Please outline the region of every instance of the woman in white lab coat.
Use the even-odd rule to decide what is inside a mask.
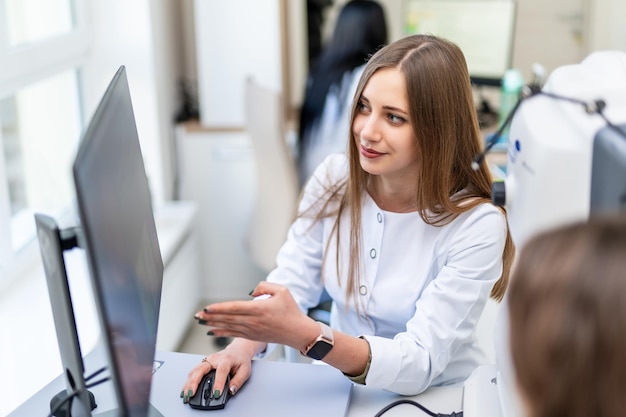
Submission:
[[[489,295],[500,300],[506,288],[513,250],[504,212],[491,204],[491,177],[484,161],[476,171],[471,169],[472,158],[481,151],[481,140],[466,63],[461,50],[454,44],[432,36],[416,35],[400,39],[377,52],[368,62],[357,88],[351,119],[352,129],[348,155],[330,155],[319,167],[305,188],[298,215],[277,258],[277,268],[250,293],[254,298],[265,294],[268,298],[211,304],[195,316],[217,336],[236,337],[224,350],[208,356],[190,372],[181,392],[184,403],[194,394],[201,377],[215,367],[217,371],[215,386],[222,388],[229,372],[231,395],[250,377],[252,357],[264,354],[275,343],[287,345],[339,369],[356,382],[406,395],[418,394],[431,385],[462,383],[484,358],[475,342],[475,329]],[[324,288],[332,298],[330,328],[307,317],[307,310],[317,304]]]

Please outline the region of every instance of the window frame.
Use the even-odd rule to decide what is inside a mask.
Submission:
[[[82,70],[88,61],[91,41],[88,25],[87,0],[70,0],[73,15],[74,27],[72,31],[51,37],[41,41],[17,46],[9,46],[7,30],[0,30],[0,100],[16,94],[22,89],[32,84],[68,70],[76,70],[78,75],[80,102],[84,103],[84,92],[80,87]],[[14,249],[11,243],[11,226],[12,220],[4,155],[0,152],[0,237],[0,283],[11,281],[10,276],[18,276],[32,265],[33,256],[36,256],[38,246],[34,234],[32,240],[22,248]],[[5,0],[0,0],[0,28],[8,28]],[[0,131],[0,145],[3,138]],[[84,114],[80,114],[79,118],[84,119]],[[68,213],[73,208],[68,207]]]
[[[25,86],[46,78],[59,72],[83,65],[86,60],[89,48],[90,40],[87,22],[87,16],[85,0],[71,0],[73,4],[73,9],[75,24],[75,30],[39,42],[13,47],[8,46],[7,33],[0,31],[0,81],[0,97],[4,98],[14,93]],[[4,1],[0,1],[0,27],[7,27],[7,19]]]

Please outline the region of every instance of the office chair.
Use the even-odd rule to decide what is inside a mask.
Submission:
[[[247,130],[252,143],[256,166],[256,200],[247,236],[247,247],[253,262],[266,274],[275,267],[275,256],[286,239],[288,229],[295,216],[299,190],[298,187],[296,167],[286,142],[286,131],[284,123],[282,99],[281,94],[259,85],[249,78],[246,82],[245,94]]]

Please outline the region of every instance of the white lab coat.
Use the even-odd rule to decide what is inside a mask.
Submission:
[[[316,305],[324,288],[332,296],[331,327],[354,336],[364,335],[371,347],[372,363],[365,384],[405,395],[418,394],[430,386],[462,383],[485,357],[474,341],[475,328],[493,286],[502,273],[502,257],[506,236],[506,220],[501,211],[491,204],[483,204],[459,216],[447,226],[437,227],[424,223],[418,213],[394,213],[381,210],[369,195],[365,195],[362,216],[361,286],[358,297],[362,307],[359,313],[346,297],[349,218],[347,212],[341,222],[342,243],[340,248],[343,267],[339,279],[336,273],[334,236],[323,266],[322,259],[335,219],[330,217],[315,223],[312,218],[299,217],[290,228],[287,239],[277,255],[277,268],[268,275],[268,281],[286,285],[303,311]],[[336,154],[327,158],[314,175],[322,184],[347,176],[347,156]],[[320,192],[320,182],[313,180],[308,183],[300,208],[308,207]]]

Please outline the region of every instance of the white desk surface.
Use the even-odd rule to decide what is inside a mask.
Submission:
[[[256,398],[245,388],[251,388],[256,385],[246,385],[231,400],[224,410],[206,412],[192,409],[183,403],[179,395],[180,389],[189,370],[202,359],[202,355],[167,352],[158,352],[155,359],[164,361],[164,365],[154,375],[151,402],[165,417],[229,416],[236,412],[240,417],[242,404],[251,410],[244,415],[264,416],[269,414],[259,413],[261,405],[243,400]],[[273,415],[282,416],[282,411],[291,412],[300,405],[299,410],[326,400],[328,393],[319,398],[314,398],[309,405],[293,403],[303,401],[302,397],[290,403],[290,396],[297,395],[299,384],[313,383],[327,373],[331,384],[346,393],[345,386],[352,384],[340,374],[340,378],[334,376],[335,369],[327,366],[285,362],[257,361],[257,375],[263,374],[265,379],[262,383],[276,390],[274,408],[279,405],[281,412]],[[384,407],[398,399],[412,399],[435,413],[447,413],[462,411],[462,387],[433,387],[418,396],[405,397],[360,385],[353,385],[346,417],[372,417]],[[49,399],[65,387],[60,376],[11,413],[10,417],[45,417],[49,411]],[[91,389],[99,405],[93,412],[94,416],[114,408],[114,403],[111,384],[106,383]],[[427,415],[413,405],[403,404],[393,408],[384,414],[385,417],[415,416],[422,417]],[[87,374],[91,369],[89,355],[86,359]],[[330,413],[322,413],[320,417],[332,417],[334,410]],[[328,399],[341,406],[341,399]],[[293,393],[286,396],[280,395],[282,391]],[[346,410],[338,410],[337,415],[342,415]],[[253,382],[254,370],[249,383]],[[319,391],[320,382],[315,389]],[[253,384],[259,384],[258,379]],[[292,390],[295,382],[296,389]]]

